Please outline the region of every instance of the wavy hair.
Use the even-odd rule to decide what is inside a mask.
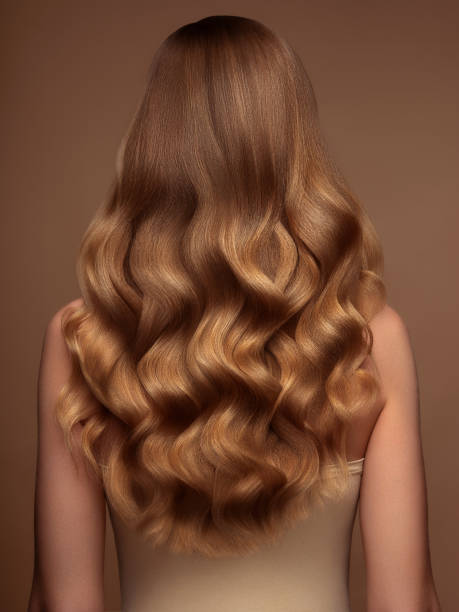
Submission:
[[[301,59],[286,41],[253,19],[219,14],[180,27],[163,41],[149,66],[147,87],[120,147],[114,180],[82,239],[76,267],[82,300],[62,318],[62,331],[72,359],[72,374],[59,396],[55,413],[73,454],[72,431],[79,425],[83,452],[105,489],[107,498],[122,520],[155,545],[166,544],[173,552],[199,552],[209,557],[247,554],[276,539],[286,527],[308,516],[313,505],[344,494],[349,478],[345,435],[354,415],[374,405],[380,389],[377,378],[362,366],[374,342],[368,321],[386,304],[382,248],[372,223],[331,158],[321,133],[315,95]]]

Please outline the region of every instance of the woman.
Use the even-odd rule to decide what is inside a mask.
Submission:
[[[368,610],[439,611],[429,555],[426,495],[415,362],[403,318],[386,302],[381,245],[369,219],[329,156],[321,134],[314,92],[298,56],[285,41],[253,19],[215,15],[179,28],[162,43],[151,65],[147,88],[120,151],[116,181],[83,238],[77,270],[82,296],[56,312],[46,330],[39,376],[36,505],[36,562],[29,610],[101,612],[104,608],[103,581],[105,506],[107,501],[116,539],[125,612],[168,611],[349,611],[348,569],[351,534],[358,501],[366,567]]]

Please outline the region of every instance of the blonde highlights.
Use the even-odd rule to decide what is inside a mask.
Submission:
[[[67,312],[61,327],[73,361],[72,376],[61,392],[56,413],[71,449],[71,430],[80,426],[82,448],[96,474],[103,482],[108,500],[124,521],[156,545],[166,543],[174,552],[199,552],[210,557],[249,553],[278,537],[284,528],[307,516],[313,504],[341,495],[349,482],[344,433],[355,413],[368,409],[379,395],[378,381],[362,365],[373,344],[368,322],[385,304],[382,249],[371,221],[330,158],[320,132],[317,106],[311,84],[299,58],[286,42],[257,21],[233,16],[213,16],[181,27],[162,43],[151,64],[146,90],[121,147],[115,181],[83,237],[77,264],[82,303]]]

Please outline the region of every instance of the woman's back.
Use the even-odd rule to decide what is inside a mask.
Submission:
[[[364,466],[364,458],[348,463],[351,473],[348,490],[342,499],[315,508],[309,517],[286,531],[274,545],[264,547],[250,556],[219,559],[211,559],[195,554],[190,555],[174,554],[162,546],[153,549],[134,532],[127,528],[109,505],[109,510],[117,547],[123,612],[247,612],[349,612],[348,577],[350,545],[359,496],[360,484]]]
[[[349,612],[348,574],[351,539],[358,504],[360,508],[360,525],[365,558],[367,606],[389,607],[396,601],[405,609],[440,609],[433,581],[427,535],[427,502],[419,426],[419,407],[414,362],[407,329],[403,321],[394,309],[387,304],[371,323],[374,340],[372,353],[363,365],[376,376],[381,384],[381,394],[369,411],[356,416],[347,433],[348,462],[351,474],[348,491],[342,499],[315,508],[309,516],[284,533],[276,544],[263,547],[252,556],[227,559],[208,559],[198,556],[175,555],[161,547],[153,550],[123,524],[109,506],[118,554],[123,612],[159,612],[227,610],[271,612]],[[394,563],[386,565],[387,558],[394,559]]]
[[[246,557],[210,559],[198,554],[185,555],[172,553],[164,546],[153,548],[125,525],[107,500],[117,551],[123,612],[210,612],[219,611],[257,612],[350,612],[348,587],[350,552],[353,528],[359,501],[367,447],[376,422],[384,407],[385,397],[381,395],[366,413],[356,415],[346,435],[350,474],[349,489],[339,501],[327,501],[324,506],[317,506],[308,517],[286,531],[275,544],[262,546],[260,550]],[[379,373],[373,357],[369,355],[362,366],[379,378]]]

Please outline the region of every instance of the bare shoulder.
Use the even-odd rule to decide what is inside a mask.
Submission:
[[[66,313],[82,306],[84,302],[82,298],[77,298],[65,304],[52,314],[45,327],[42,345],[41,368],[42,373],[48,370],[68,374],[70,370],[70,357],[66,343],[62,333],[62,324],[63,318]]]
[[[394,341],[399,343],[409,341],[408,326],[400,313],[393,307],[387,303],[375,316],[370,322],[370,327],[374,336],[374,347],[377,357],[384,357],[390,348],[391,345]]]
[[[79,297],[68,302],[63,305],[55,312],[53,314],[48,322],[46,331],[47,335],[60,335],[61,327],[63,316],[67,313],[83,306],[84,302],[83,298]]]
[[[408,326],[401,314],[390,305],[386,304],[371,321],[370,325],[373,335],[373,345],[371,354],[377,371],[383,394],[386,399],[397,390],[397,385],[410,383],[410,387],[417,386],[414,354]]]
[[[383,307],[373,318],[369,324],[377,330],[378,330],[385,326],[394,326],[398,325],[403,324],[403,319],[400,313],[392,306],[387,302]]]
[[[82,297],[78,297],[78,298],[72,300],[63,305],[55,314],[54,317],[61,320],[63,315],[70,310],[74,310],[78,308],[80,308],[84,305],[84,301]]]

